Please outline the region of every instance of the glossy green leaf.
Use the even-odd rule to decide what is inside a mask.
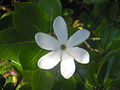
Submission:
[[[11,45],[16,44],[27,41],[28,38],[29,40],[29,37],[22,34],[16,31],[14,27],[9,28],[5,29],[4,29],[0,31],[0,45],[9,45],[13,44]]]
[[[34,69],[38,69],[37,63],[40,57],[46,54],[47,52],[48,54],[48,52],[42,49],[35,43],[27,45],[27,47],[24,47],[19,54],[19,58],[22,65],[23,69],[28,70]]]
[[[19,3],[15,4],[14,20],[15,28],[16,26],[17,30],[25,34],[29,35],[33,37],[34,36],[36,32],[46,32],[46,33],[50,32],[51,29],[49,28],[52,28],[52,23],[54,22],[52,22],[55,17],[61,14],[61,8],[59,0],[49,0],[43,1],[45,0],[40,0],[39,4],[37,3],[38,4],[32,3],[21,3],[21,4]]]
[[[103,32],[105,28],[106,30],[106,28],[108,24],[107,20],[105,18],[103,19],[102,19],[100,23],[96,29],[94,32],[93,30],[93,32],[96,37],[100,37],[102,31]]]
[[[98,82],[97,81],[97,75],[98,67],[99,69],[98,63],[97,63],[93,61],[91,61],[88,66],[87,76],[88,82],[92,85],[97,86]]]
[[[14,24],[18,31],[27,35],[29,35],[33,37],[34,36],[36,32],[45,31],[47,30],[47,26],[45,17],[44,12],[41,11],[41,7],[40,9],[37,4],[31,3],[16,3],[15,5],[14,20]]]
[[[44,70],[35,70],[37,71],[33,71],[32,80],[32,90],[51,90],[52,87],[54,83],[54,79],[53,75],[49,72]]]
[[[55,83],[52,89],[53,90],[76,90],[77,83],[74,77],[69,78],[71,79],[65,79],[61,78],[55,81]]]
[[[55,18],[55,17],[60,16],[61,16],[62,10],[62,8],[60,0],[39,0],[39,4],[38,5],[41,9],[42,7],[42,13],[43,11],[46,16],[46,19],[49,21],[45,24],[49,25],[46,27],[48,27],[48,31],[51,32],[52,31],[53,21]]]

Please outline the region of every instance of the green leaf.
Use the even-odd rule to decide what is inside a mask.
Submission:
[[[27,45],[27,47],[24,47],[19,54],[19,58],[22,65],[23,69],[28,70],[34,69],[38,69],[37,63],[40,57],[46,54],[47,53],[49,52],[42,49],[35,43],[34,43],[32,44]]]
[[[119,3],[118,2],[114,2],[111,7],[110,10],[110,14],[109,15],[111,19],[111,20],[116,22],[118,20],[119,8]]]
[[[110,59],[106,58],[109,60],[107,66],[104,77],[104,83],[106,83],[106,81],[108,78],[110,74],[110,72],[114,63],[115,59],[115,57],[113,55]],[[105,69],[104,67],[103,69]]]
[[[36,32],[45,31],[47,30],[47,20],[45,18],[44,12],[41,11],[41,7],[40,9],[37,4],[32,3],[28,2],[30,3],[16,3],[15,5],[14,20],[14,24],[18,31],[27,35],[34,36]]]
[[[93,31],[94,35],[98,37],[100,37],[102,31],[103,32],[105,28],[106,30],[106,28],[108,24],[107,20],[105,18],[103,19],[102,19],[100,23],[96,29],[97,30]]]
[[[10,27],[12,28],[7,28],[0,31],[0,45],[5,45],[16,44],[22,42],[28,41],[29,37],[22,34],[16,31],[14,27]]]
[[[65,79],[61,78],[55,81],[54,85],[52,89],[53,90],[76,90],[76,87],[77,83],[74,77],[73,77],[69,79]]]
[[[118,49],[119,47],[120,37],[116,37],[118,38],[115,38],[111,45],[111,50]]]
[[[110,56],[109,54],[109,58],[113,56],[116,58],[114,58],[115,60],[114,64],[112,68],[110,77],[114,79],[119,79],[120,77],[120,70],[119,72],[120,64],[119,60],[120,54],[120,47],[119,49],[111,51]]]
[[[19,90],[32,90],[32,88],[28,85],[26,84],[21,87],[20,88]]]
[[[101,32],[101,42],[104,49],[104,50],[108,51],[106,50],[110,49],[110,46],[109,46],[118,35],[119,35],[120,31],[120,30],[116,29],[118,28],[110,27],[105,27],[107,28],[102,31],[104,32]]]
[[[88,82],[92,85],[97,86],[98,85],[97,78],[97,74],[99,66],[99,64],[93,61],[91,61],[88,66],[87,76]]]
[[[114,80],[109,84],[110,88],[113,88],[113,87],[117,89],[119,89],[120,87],[119,83],[120,85],[120,78],[115,80]],[[112,90],[113,89],[111,89],[111,90]]]
[[[0,31],[0,59],[9,60],[11,60],[11,63],[16,69],[17,70],[20,72],[22,71],[22,68],[18,58],[19,53],[22,48],[26,46],[26,41],[28,44],[27,40],[28,42],[28,39],[31,39],[29,37],[22,34],[17,31],[16,30],[14,27],[10,27],[12,28],[7,28]]]
[[[49,28],[52,28],[52,22],[55,17],[59,15],[61,15],[61,6],[59,0],[40,0],[40,2],[36,4],[34,3],[16,3],[15,5],[14,20],[15,28],[16,26],[17,30],[27,35],[29,35],[33,37],[34,37],[34,35],[38,32],[46,32],[46,33],[50,32],[51,29]]]
[[[33,70],[32,81],[32,90],[51,90],[52,87],[54,83],[54,79],[53,75],[49,72],[44,70],[35,70],[34,72]]]
[[[51,32],[52,30],[52,25],[53,27],[52,23],[53,25],[53,19],[54,21],[55,17],[60,16],[62,13],[62,8],[60,0],[39,0],[39,7],[42,8],[42,12],[44,12],[46,16],[46,18],[48,21],[47,25],[48,23],[48,31]]]
[[[31,86],[32,78],[32,76],[33,70],[23,70],[21,74],[25,82],[28,86]]]
[[[109,52],[104,56],[103,60],[104,62],[104,63],[101,69],[100,73],[102,77],[104,80],[103,81],[103,85],[104,87],[108,87],[110,83],[111,83],[115,81],[120,78],[119,75],[120,77],[119,69],[119,65],[120,65],[118,57],[120,56],[119,50],[114,50]]]

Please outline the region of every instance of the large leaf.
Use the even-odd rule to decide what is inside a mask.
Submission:
[[[18,56],[21,49],[27,45],[27,43],[31,43],[32,42],[28,40],[30,39],[29,37],[22,34],[17,31],[16,30],[14,27],[9,27],[11,28],[7,28],[0,31],[0,59],[9,60],[11,60],[11,64],[20,72],[22,71],[21,64],[20,64]]]
[[[29,35],[34,36],[35,33],[39,31],[43,31],[47,30],[47,26],[46,23],[47,19],[45,19],[45,17],[44,12],[41,12],[41,8],[38,7],[38,5],[31,3],[16,3],[15,5],[14,20],[15,28],[16,26],[17,30],[25,34]]]
[[[19,90],[32,90],[30,86],[26,84],[21,87],[20,88]]]
[[[0,45],[4,45],[17,44],[21,42],[21,43],[27,41],[28,41],[28,40],[30,37],[24,35],[16,31],[14,27],[10,27],[12,28],[7,28],[0,31]]]
[[[73,77],[69,79],[65,79],[61,78],[55,81],[54,85],[53,86],[52,90],[76,90],[77,83],[74,77]]]
[[[38,68],[37,63],[40,57],[46,54],[48,52],[42,49],[35,43],[34,43],[32,44],[27,45],[27,47],[24,47],[19,54],[19,59],[22,65],[23,69],[27,70],[36,69]]]
[[[89,83],[94,86],[97,86],[99,82],[98,83],[97,76],[98,78],[98,73],[97,73],[99,69],[97,68],[99,68],[99,64],[93,61],[92,60],[88,66],[87,77]]]
[[[115,38],[119,35],[120,31],[119,29],[112,27],[106,27],[101,33],[101,43],[105,51],[106,50],[107,50],[111,47],[109,45],[112,43]]]
[[[34,72],[33,70],[32,81],[32,90],[51,90],[52,86],[54,83],[54,79],[53,75],[49,72],[44,70],[35,70]]]
[[[44,12],[47,17],[46,16],[47,20],[48,20],[50,21],[46,24],[48,24],[48,29],[50,33],[52,29],[52,23],[55,18],[56,17],[60,15],[61,15],[62,11],[62,7],[60,1],[61,0],[39,0],[39,7],[42,8],[43,11],[41,12]]]
[[[47,3],[46,0],[40,0],[40,1],[39,5],[37,2],[37,4],[33,3],[16,3],[15,6],[14,19],[14,23],[18,31],[19,31],[25,34],[29,35],[33,37],[36,32],[40,32],[40,31],[48,33],[50,30],[52,23],[52,22],[54,18],[55,17],[59,15],[61,15],[61,6],[59,4],[61,3],[57,0],[47,0]]]

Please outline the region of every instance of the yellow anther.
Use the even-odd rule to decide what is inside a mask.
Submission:
[[[78,27],[78,29],[82,30],[83,28],[82,27]]]
[[[78,24],[79,22],[79,20],[75,20],[74,23],[74,24]]]
[[[73,24],[73,27],[77,27],[78,23],[79,25],[79,20],[75,20]]]
[[[79,20],[75,20],[73,26],[75,28],[77,28],[81,30],[82,29],[84,28],[81,28],[85,25],[83,23],[79,23]]]

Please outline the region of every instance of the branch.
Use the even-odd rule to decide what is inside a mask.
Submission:
[[[88,38],[91,40],[95,41],[96,40],[100,40],[100,38],[95,37],[93,38]]]
[[[87,41],[83,42],[85,43],[86,47],[90,49],[90,50],[95,52],[102,53],[100,50],[91,48],[90,44],[87,43]]]

